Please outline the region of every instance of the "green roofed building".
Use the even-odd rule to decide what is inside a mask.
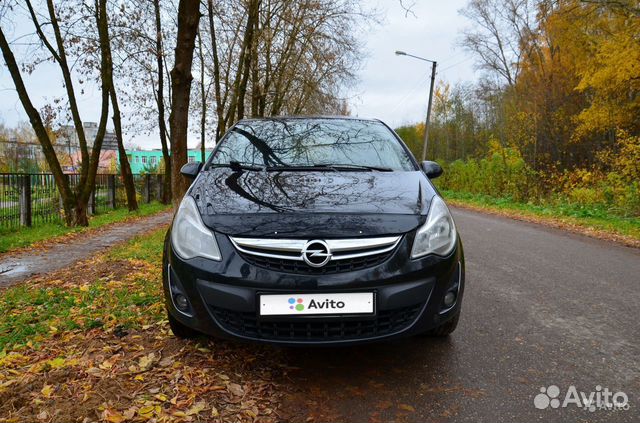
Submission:
[[[159,171],[163,157],[161,149],[155,149],[151,150],[126,150],[132,173],[136,174],[143,173],[155,173]],[[198,149],[190,149],[188,152],[188,161],[191,162],[201,161],[201,151]],[[205,157],[207,159],[212,150],[208,148],[205,152]]]

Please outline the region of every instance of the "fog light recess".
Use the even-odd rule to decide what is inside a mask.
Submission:
[[[456,293],[453,291],[448,291],[444,297],[443,303],[445,307],[451,307],[454,303],[455,305],[456,297]]]
[[[182,294],[179,293],[174,295],[174,303],[176,307],[177,308],[181,311],[187,311],[189,308],[189,303],[186,297]]]

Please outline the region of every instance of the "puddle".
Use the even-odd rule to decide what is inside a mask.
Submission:
[[[0,263],[0,276],[13,276],[22,274],[28,272],[28,267],[18,262],[16,263]]]

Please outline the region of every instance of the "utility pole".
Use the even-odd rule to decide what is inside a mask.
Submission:
[[[432,101],[433,93],[435,82],[435,78],[437,62],[433,61],[432,65],[432,69],[429,95],[428,102],[427,114],[426,118],[424,136],[423,148],[422,157],[422,161],[426,161],[427,150],[429,138],[430,120],[431,111],[432,107]]]
[[[430,84],[430,88],[428,102],[427,114],[425,122],[425,128],[423,144],[422,161],[426,161],[427,150],[429,137],[430,119],[432,104],[433,90],[434,90],[437,62],[432,60],[410,54],[403,51],[396,51],[395,54],[397,55],[408,56],[420,60],[432,63],[432,68]]]

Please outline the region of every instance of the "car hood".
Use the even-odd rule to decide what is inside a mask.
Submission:
[[[421,172],[340,172],[332,171],[310,172],[258,172],[252,171],[234,172],[226,168],[215,168],[201,173],[189,189],[199,208],[205,225],[221,233],[238,236],[275,237],[323,237],[372,236],[407,232],[417,227],[424,218],[434,193],[432,186]]]

